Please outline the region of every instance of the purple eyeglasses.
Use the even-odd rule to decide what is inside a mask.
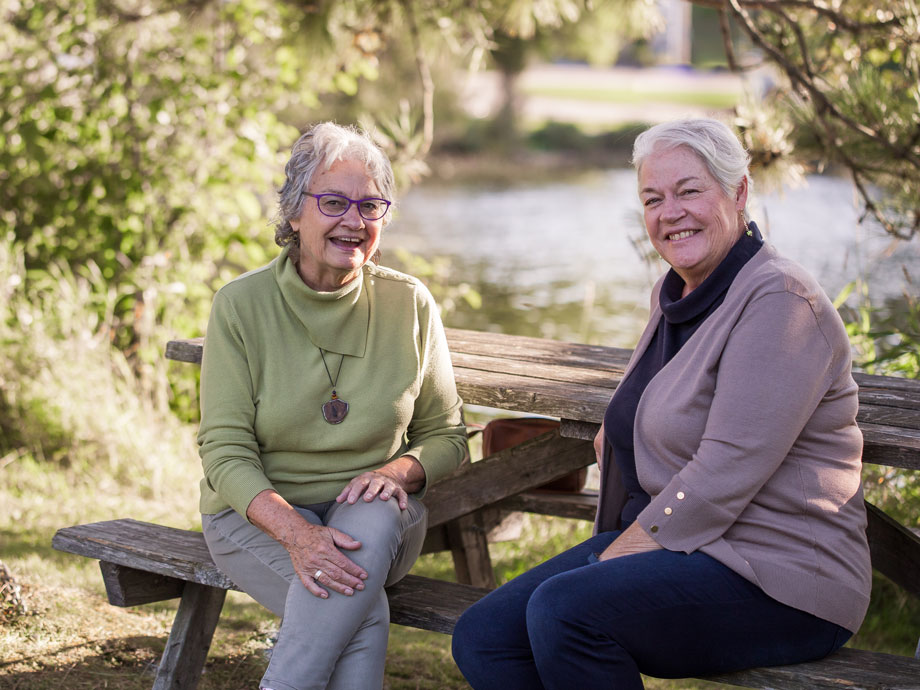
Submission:
[[[370,221],[381,219],[387,212],[392,202],[381,198],[366,198],[354,200],[343,195],[332,193],[314,194],[305,192],[303,193],[316,199],[318,208],[323,215],[330,217],[340,217],[346,214],[354,203],[356,204],[361,217]]]

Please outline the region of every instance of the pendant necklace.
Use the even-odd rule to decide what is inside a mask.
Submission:
[[[331,399],[322,405],[322,413],[325,420],[331,424],[338,424],[342,422],[348,413],[349,407],[348,403],[338,398],[336,391],[337,381],[339,377],[344,359],[344,354],[341,355],[340,364],[334,381],[326,363],[323,349],[319,348],[324,366],[332,388]]]

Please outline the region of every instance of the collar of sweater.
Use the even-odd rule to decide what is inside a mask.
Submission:
[[[316,291],[306,285],[300,277],[293,263],[289,258],[290,244],[284,248],[272,267],[272,271],[286,304],[303,325],[310,339],[315,346],[329,352],[359,357],[363,357],[366,350],[370,309],[369,298],[364,286],[364,271],[359,272],[358,277],[337,290],[329,292]]]

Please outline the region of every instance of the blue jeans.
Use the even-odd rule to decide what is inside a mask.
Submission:
[[[474,690],[566,690],[640,690],[643,686],[640,674],[668,678],[696,677],[759,666],[787,664],[820,658],[842,646],[851,635],[847,629],[773,600],[753,584],[705,554],[662,550],[598,562],[594,554],[602,552],[620,533],[606,531],[519,576],[470,607],[459,620],[453,634],[453,655],[460,669]]]

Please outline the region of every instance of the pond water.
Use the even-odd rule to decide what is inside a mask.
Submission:
[[[447,325],[632,348],[647,318],[649,289],[665,267],[659,260],[645,261],[642,254],[650,249],[642,225],[634,171],[618,169],[547,183],[502,187],[430,184],[416,187],[401,200],[399,211],[384,240],[384,263],[412,271],[412,267],[398,260],[400,249],[430,260],[441,256],[437,281],[450,286],[468,284],[484,297],[482,306],[476,309],[459,299],[446,318]],[[920,254],[916,243],[894,242],[875,226],[859,224],[857,203],[850,184],[845,179],[813,175],[804,187],[760,196],[749,205],[754,218],[778,251],[806,266],[832,299],[852,280],[865,280],[874,304],[900,297],[909,286],[904,273],[920,281]]]

